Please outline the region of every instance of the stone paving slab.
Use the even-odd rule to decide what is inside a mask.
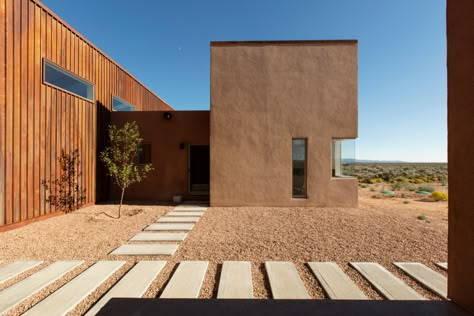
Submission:
[[[198,222],[200,218],[198,217],[171,217],[165,216],[160,218],[155,222],[160,223],[194,223]]]
[[[448,263],[446,262],[439,262],[435,264],[437,265],[437,266],[447,271],[448,269]]]
[[[160,297],[161,298],[198,298],[208,266],[208,261],[182,261],[179,265]]]
[[[15,261],[0,268],[0,283],[2,283],[34,267],[44,262],[42,261]]]
[[[221,273],[217,296],[218,299],[249,299],[253,298],[253,288],[251,267],[251,263],[247,261],[225,261],[223,264]]]
[[[85,314],[88,316],[96,315],[99,311],[111,298],[120,297],[125,297],[130,298],[134,297],[138,298],[142,297],[150,285],[166,264],[166,261],[140,261],[115,285]]]
[[[192,229],[194,225],[195,224],[179,223],[156,223],[148,226],[143,230],[148,231],[188,231]]]
[[[269,262],[265,262],[265,265],[272,293],[273,299],[311,299],[293,263],[289,262],[283,262],[271,261]]]
[[[394,265],[401,269],[411,277],[416,280],[435,293],[446,299],[447,297],[447,278],[424,265],[420,263],[412,262],[395,262]]]
[[[186,238],[187,234],[188,233],[178,233],[168,232],[164,233],[148,232],[141,232],[136,235],[129,240],[130,241],[182,241]]]
[[[203,212],[207,210],[207,207],[176,207],[172,210],[175,211],[199,211]]]
[[[185,212],[183,211],[179,212],[171,211],[166,214],[166,216],[170,216],[189,217],[200,217],[205,213],[203,212]]]
[[[50,265],[0,292],[0,314],[3,314],[18,304],[27,299],[57,280],[73,269],[85,262],[83,261],[58,261]]]
[[[178,244],[125,244],[115,249],[109,255],[123,255],[130,256],[151,255],[173,255],[178,248]]]
[[[330,299],[349,299],[358,300],[367,298],[357,286],[342,270],[335,262],[309,262],[308,265],[320,283]]]
[[[400,279],[396,277],[382,266],[377,263],[369,262],[351,262],[350,265],[356,269],[366,280],[374,286],[381,295],[390,300],[424,300],[425,298],[419,294]]]
[[[124,261],[98,261],[93,265],[36,305],[31,308],[23,315],[27,316],[38,315],[38,316],[45,315],[51,316],[60,315],[65,315],[69,312],[104,282],[115,272],[127,262]]]

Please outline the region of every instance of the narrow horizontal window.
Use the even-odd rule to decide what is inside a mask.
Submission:
[[[81,97],[93,101],[94,99],[94,86],[90,83],[71,73],[54,64],[47,60],[44,60],[44,81],[49,84],[64,90]]]
[[[140,146],[137,156],[137,163],[140,164],[146,164],[151,163],[151,144],[149,143],[141,143]]]
[[[306,161],[307,143],[307,139],[292,139],[292,194],[293,198],[307,198],[307,165]]]
[[[136,108],[132,105],[114,96],[113,99],[113,110],[116,111],[134,111],[135,109]]]
[[[354,176],[355,150],[355,139],[332,139],[332,177],[350,177]]]

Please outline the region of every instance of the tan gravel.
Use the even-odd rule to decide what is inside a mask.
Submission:
[[[447,261],[447,202],[427,202],[416,194],[392,197],[383,196],[379,199],[372,198],[375,193],[368,188],[360,188],[359,208],[292,208],[258,207],[209,208],[187,237],[173,257],[159,256],[145,256],[135,257],[111,256],[107,254],[165,213],[173,206],[141,205],[127,205],[124,213],[136,215],[124,217],[118,221],[99,214],[102,210],[115,215],[116,205],[97,205],[63,216],[53,218],[0,234],[0,260],[37,259],[47,260],[82,259],[89,265],[96,260],[126,260],[127,264],[72,312],[74,316],[83,313],[118,279],[138,260],[167,260],[167,264],[143,297],[159,297],[180,261],[189,260],[209,260],[209,267],[199,298],[216,298],[222,261],[239,260],[251,261],[254,286],[254,297],[259,298],[271,298],[271,293],[263,262],[272,260],[289,261],[294,263],[311,297],[317,299],[325,299],[325,294],[307,265],[308,261],[336,261],[355,283],[372,299],[383,299],[355,270],[348,266],[349,261],[367,261],[378,262],[425,296],[432,299],[439,299],[392,265],[393,261],[410,261],[421,262],[446,276],[446,272],[436,267],[433,262]],[[427,220],[418,220],[417,215],[426,215]],[[48,287],[48,292],[58,286]]]

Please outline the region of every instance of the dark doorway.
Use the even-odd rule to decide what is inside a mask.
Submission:
[[[189,145],[189,160],[188,164],[189,176],[189,194],[205,195],[209,194],[210,162],[209,145]]]

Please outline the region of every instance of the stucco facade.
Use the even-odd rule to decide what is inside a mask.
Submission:
[[[211,159],[210,176],[210,202],[212,206],[357,206],[357,180],[352,178],[333,178],[331,173],[332,139],[349,139],[357,137],[358,111],[357,101],[358,97],[357,74],[357,41],[297,41],[293,42],[211,42],[211,89],[210,144]],[[307,198],[292,198],[292,138],[304,138],[307,142]]]
[[[111,112],[111,123],[121,127],[126,122],[135,121],[139,127],[144,143],[151,144],[151,162],[154,168],[141,183],[130,186],[127,190],[125,198],[129,201],[154,201],[159,200],[170,201],[174,195],[181,195],[185,198],[200,199],[208,199],[207,195],[190,196],[189,187],[189,175],[188,171],[189,145],[209,145],[209,111],[177,111],[167,112],[172,116],[168,119],[164,119],[164,111],[152,111],[148,112]],[[110,198],[116,200],[120,197],[117,187],[113,183],[110,187]]]

